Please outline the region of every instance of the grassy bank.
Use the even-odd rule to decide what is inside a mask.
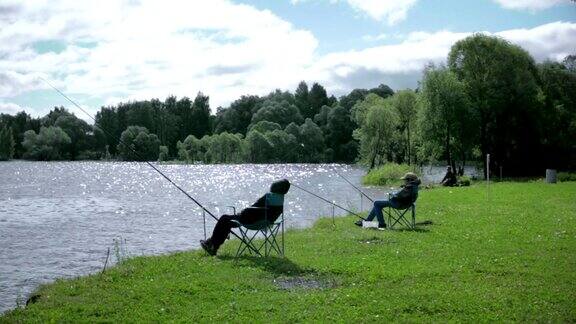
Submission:
[[[540,183],[497,183],[487,188],[481,185],[463,188],[443,188],[422,191],[418,203],[417,220],[433,222],[414,231],[380,231],[352,226],[353,217],[338,218],[334,227],[330,219],[321,219],[313,228],[287,232],[287,258],[244,258],[235,265],[230,255],[236,244],[229,241],[219,257],[208,257],[196,250],[166,256],[133,258],[101,275],[62,281],[40,288],[40,300],[24,309],[17,309],[0,318],[0,322],[98,321],[130,322],[179,320],[189,322],[219,321],[274,322],[313,321],[337,322],[362,321],[539,321],[576,322],[576,182],[551,185]]]
[[[403,181],[399,179],[403,176],[408,172],[413,172],[417,174],[421,173],[418,167],[405,164],[387,163],[377,168],[369,171],[362,179],[362,183],[365,185],[386,186],[387,185],[399,185],[403,183]]]

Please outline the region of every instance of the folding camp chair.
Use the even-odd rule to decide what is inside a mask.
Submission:
[[[407,207],[402,208],[398,208],[388,207],[383,210],[386,215],[388,228],[393,230],[396,225],[403,225],[410,229],[415,229],[415,218],[416,214],[415,210],[416,206],[416,201],[419,195],[416,195],[413,199],[411,204]],[[407,214],[410,210],[411,214],[411,220]],[[391,199],[391,195],[389,192],[389,200]]]
[[[243,224],[238,221],[234,221],[239,225],[238,229],[242,238],[236,253],[236,258],[246,253],[262,256],[268,256],[274,253],[278,254],[280,256],[284,256],[284,215],[282,211],[280,216],[273,222],[266,220],[259,221],[255,223],[247,224]],[[256,238],[262,238],[262,241],[257,241]],[[280,233],[280,239],[278,237]]]
[[[415,202],[406,208],[402,208],[398,209],[392,207],[388,207],[384,209],[386,215],[388,228],[393,230],[396,225],[403,225],[410,229],[415,229],[415,209],[416,207]],[[408,219],[409,215],[407,215],[410,210],[411,214],[411,219]]]

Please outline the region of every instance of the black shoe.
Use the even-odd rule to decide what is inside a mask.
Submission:
[[[359,221],[354,222],[354,224],[360,227],[364,226],[363,225],[363,221],[361,220],[357,220]]]
[[[216,255],[216,250],[212,244],[211,243],[209,239],[207,240],[200,240],[201,247],[210,255],[212,256]]]
[[[386,229],[387,227],[387,225],[385,224],[379,224],[378,227],[380,229]]]

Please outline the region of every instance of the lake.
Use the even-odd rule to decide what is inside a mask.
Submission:
[[[104,265],[108,248],[112,249],[111,262],[116,261],[116,255],[131,256],[167,253],[198,248],[200,239],[204,238],[204,223],[200,208],[144,163],[112,162],[36,162],[13,161],[0,163],[0,313],[25,302],[28,295],[40,284],[50,282],[58,278],[68,278],[100,271]],[[262,165],[242,164],[238,165],[157,165],[161,170],[217,216],[230,211],[226,206],[246,207],[267,191],[272,181],[285,178],[350,210],[368,209],[369,202],[339,176],[338,172],[358,186],[365,171],[357,166],[330,164],[282,164]],[[309,227],[318,217],[332,215],[332,206],[294,187],[286,197],[285,213],[287,227]],[[439,181],[445,168],[428,167],[424,169],[424,181]],[[386,189],[364,188],[367,194],[373,197],[381,197]],[[207,232],[211,233],[215,220],[207,219]],[[338,216],[346,213],[341,210],[335,209]]]

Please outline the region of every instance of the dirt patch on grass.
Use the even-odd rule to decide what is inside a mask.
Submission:
[[[282,278],[278,278],[274,279],[274,284],[279,288],[285,290],[294,290],[298,289],[311,290],[317,290],[326,289],[334,287],[334,283],[328,280],[317,278],[311,278],[296,276],[297,277]]]

